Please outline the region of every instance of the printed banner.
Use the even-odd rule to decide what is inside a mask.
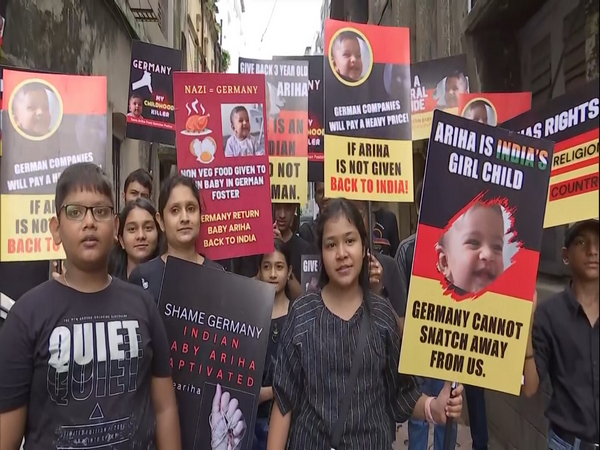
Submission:
[[[159,304],[159,308],[171,347],[171,364],[173,372],[173,381],[178,403],[183,448],[197,450],[232,449],[251,450],[268,341],[275,292],[273,287],[266,283],[169,257],[166,265]]]
[[[302,263],[301,282],[301,288],[303,294],[315,292],[319,291],[320,262],[320,255],[302,255],[301,265]]]
[[[547,138],[556,142],[555,152],[552,162],[552,168],[544,228],[549,228],[599,216],[599,112],[599,87],[596,79],[578,91],[561,96],[541,107],[521,115],[501,125],[501,127],[539,138]]]
[[[399,372],[437,379],[447,379],[488,389],[519,395],[536,282],[544,214],[554,144],[550,141],[523,136],[503,129],[488,126],[440,111],[435,111],[426,167]]]
[[[469,81],[467,74],[467,55],[459,55],[418,63],[411,65],[410,80],[402,80],[398,75],[395,81],[399,83],[411,83],[412,138],[416,141],[430,138],[434,110],[440,109],[453,114],[458,114],[459,95],[470,92]]]
[[[323,69],[324,59],[323,55],[305,55],[303,56],[288,56],[274,57],[275,60],[299,60],[308,61],[309,65],[309,87],[308,110],[308,182],[324,182],[324,108]]]
[[[175,117],[173,97],[173,73],[181,70],[182,54],[180,50],[151,44],[134,39],[132,43],[131,62],[127,111],[127,125],[126,134],[128,138],[171,145],[175,145]]]
[[[410,40],[408,28],[386,27],[327,20],[325,26],[325,38],[328,60],[324,68],[325,98],[325,195],[330,198],[343,197],[355,200],[366,200],[392,202],[412,202],[414,194],[412,156],[410,94],[410,84],[398,81],[409,78],[410,68]]]
[[[239,74],[265,74],[267,89],[266,93],[268,109],[267,113],[268,123],[268,152],[270,164],[271,188],[271,199],[273,203],[298,203],[304,206],[308,200],[308,109],[309,87],[308,61],[276,61],[239,58]]]
[[[48,226],[49,220],[56,214],[54,202],[56,182],[65,168],[78,162],[92,162],[103,167],[106,159],[107,133],[107,86],[105,77],[59,75],[9,70],[5,68],[3,72],[4,93],[2,105],[2,130],[3,152],[0,170],[0,260],[7,262],[64,259],[63,249],[54,245]]]
[[[174,88],[176,105],[177,153],[178,168],[180,173],[195,180],[200,189],[203,205],[201,230],[197,245],[200,252],[212,259],[218,260],[273,252],[272,218],[268,170],[269,160],[264,148],[267,138],[265,131],[265,87],[264,76],[211,73],[177,72],[174,76]]]
[[[531,106],[532,96],[530,92],[522,92],[520,93],[481,93],[463,94],[459,96],[459,115],[468,119],[492,126],[496,126],[521,114],[530,110]]]

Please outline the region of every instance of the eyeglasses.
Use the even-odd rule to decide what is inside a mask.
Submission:
[[[77,221],[83,221],[87,214],[91,209],[93,218],[98,222],[111,220],[114,216],[113,212],[114,208],[110,206],[96,206],[90,207],[82,205],[73,204],[69,204],[62,207],[68,220]]]

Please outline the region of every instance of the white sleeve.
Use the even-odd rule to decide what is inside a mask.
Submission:
[[[225,151],[225,157],[234,157],[235,155],[234,147],[233,146],[233,141],[234,137],[232,134],[227,141]]]

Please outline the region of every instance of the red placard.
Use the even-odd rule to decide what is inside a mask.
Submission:
[[[202,223],[197,246],[198,250],[209,258],[217,260],[273,252],[272,218],[268,155],[265,151],[266,136],[265,95],[265,75],[246,74],[194,73],[179,72],[174,74],[175,121],[178,168],[180,173],[195,180],[200,189],[202,200]]]
[[[492,126],[496,126],[521,114],[530,110],[532,97],[531,92],[522,92],[518,93],[471,93],[459,95],[459,114],[463,117],[483,123]]]

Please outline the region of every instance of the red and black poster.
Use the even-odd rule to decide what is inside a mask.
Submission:
[[[556,144],[553,161],[544,227],[547,228],[598,217],[599,213],[599,123],[598,119],[600,114],[599,87],[596,79],[577,91],[566,94],[551,101],[542,107],[525,113],[501,125],[502,127],[531,136],[553,140]]]
[[[521,385],[523,364],[530,324],[532,303],[535,289],[548,187],[554,145],[551,141],[533,138],[466,119],[437,110],[434,115],[427,159],[402,349],[400,368],[403,373],[439,379],[451,378],[462,383],[519,395]]]
[[[492,126],[496,126],[525,112],[530,110],[531,106],[532,96],[531,92],[520,92],[516,93],[481,93],[461,94],[459,97],[459,103],[458,114],[462,117]]]
[[[422,62],[411,65],[410,82],[406,79],[405,83],[411,83],[412,136],[414,141],[428,139],[430,135],[434,111],[439,109],[452,113],[457,113],[459,95],[470,92],[469,85],[469,79],[467,75],[467,58],[465,54]],[[402,74],[397,74],[393,79],[399,78]]]
[[[174,386],[178,402],[183,448],[187,450],[237,449],[248,450],[252,448],[255,418],[258,406],[275,292],[273,287],[266,283],[170,257],[167,260],[159,303],[159,308],[171,347],[171,362]]]
[[[181,69],[182,54],[180,50],[155,45],[140,41],[134,40],[132,44],[131,62],[127,111],[127,125],[126,134],[128,138],[171,145],[175,145],[175,112],[173,96],[173,73]]]
[[[321,260],[320,255],[302,255],[301,264],[302,264],[301,281],[301,288],[303,294],[315,292],[319,291],[319,281]]]
[[[323,81],[324,59],[323,55],[305,55],[303,56],[292,56],[274,57],[274,59],[308,61],[309,65],[308,125],[308,180],[311,182],[324,182],[324,98]]]
[[[201,192],[203,206],[201,231],[197,244],[199,252],[215,260],[267,253],[273,251],[273,246],[269,160],[265,148],[268,142],[266,131],[265,102],[265,77],[260,75],[179,72],[174,75],[174,89],[176,101],[177,161],[179,172],[195,180]]]

